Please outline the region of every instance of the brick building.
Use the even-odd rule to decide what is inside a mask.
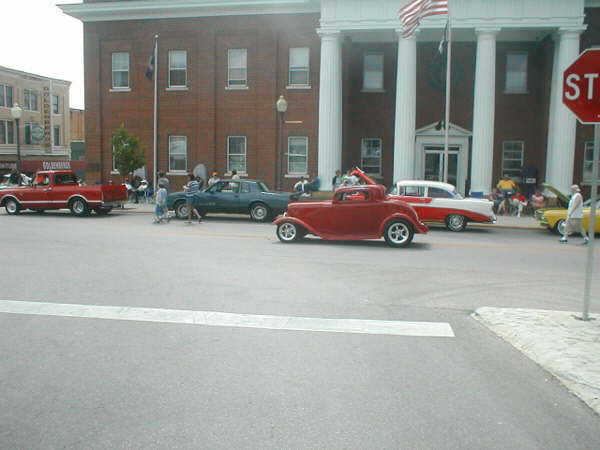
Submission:
[[[0,66],[0,174],[8,173],[17,167],[17,135],[20,139],[20,148],[23,172],[29,173],[46,168],[64,166],[70,157],[70,138],[69,95],[70,81],[61,80]],[[16,102],[23,110],[19,125],[19,134],[10,110]]]
[[[397,179],[441,177],[443,130],[436,126],[444,114],[443,71],[436,53],[446,19],[427,18],[414,38],[401,39],[396,11],[407,0],[259,0],[248,2],[229,0],[142,0],[132,1],[84,0],[83,4],[61,5],[64,12],[84,21],[87,180],[107,180],[112,170],[111,132],[122,123],[142,140],[148,160],[148,174],[152,173],[153,121],[153,82],[144,77],[156,33],[159,37],[159,105],[158,170],[166,170],[176,186],[184,181],[183,175],[199,164],[224,174],[234,169],[250,177],[263,178],[273,186],[276,176],[278,124],[275,102],[283,94],[289,103],[283,127],[285,153],[283,169],[287,189],[303,174],[318,174],[326,190],[336,169],[359,165],[388,185]],[[572,181],[581,182],[590,170],[592,127],[579,125],[561,102],[561,71],[585,48],[600,43],[600,2],[593,0],[453,0],[453,68],[449,178],[462,191],[488,191],[504,171],[519,179],[523,168],[537,170],[537,181],[547,180],[564,190]]]

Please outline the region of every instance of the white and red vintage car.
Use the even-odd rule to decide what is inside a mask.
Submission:
[[[453,185],[441,182],[414,180],[404,180],[396,183],[390,191],[390,195],[398,198],[410,204],[416,211],[421,221],[428,223],[444,223],[450,231],[463,231],[466,227],[468,222],[493,223],[497,220],[493,210],[493,202],[485,199],[465,198],[457,191]],[[368,184],[376,183],[359,169],[354,169],[353,174]]]

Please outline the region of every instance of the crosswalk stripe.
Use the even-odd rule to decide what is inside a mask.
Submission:
[[[210,326],[252,328],[279,330],[383,335],[429,337],[454,337],[454,331],[448,322],[421,322],[378,320],[315,318],[305,317],[243,314],[207,311],[180,310],[134,307],[70,304],[0,300],[0,313],[47,316],[151,322],[201,325]]]

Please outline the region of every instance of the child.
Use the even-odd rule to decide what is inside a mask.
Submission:
[[[156,199],[155,218],[154,223],[162,223],[163,220],[170,221],[170,218],[168,214],[167,203],[167,191],[164,183],[159,183],[159,188],[156,195]]]

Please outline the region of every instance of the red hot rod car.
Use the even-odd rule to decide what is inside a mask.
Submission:
[[[281,242],[290,243],[302,238],[308,234],[312,234],[327,240],[355,240],[384,238],[389,245],[395,247],[403,247],[410,244],[415,233],[427,233],[428,229],[419,219],[414,209],[406,203],[387,195],[385,186],[370,185],[340,188],[336,191],[332,200],[291,202],[288,206],[287,213],[273,222],[277,227],[277,235]]]

